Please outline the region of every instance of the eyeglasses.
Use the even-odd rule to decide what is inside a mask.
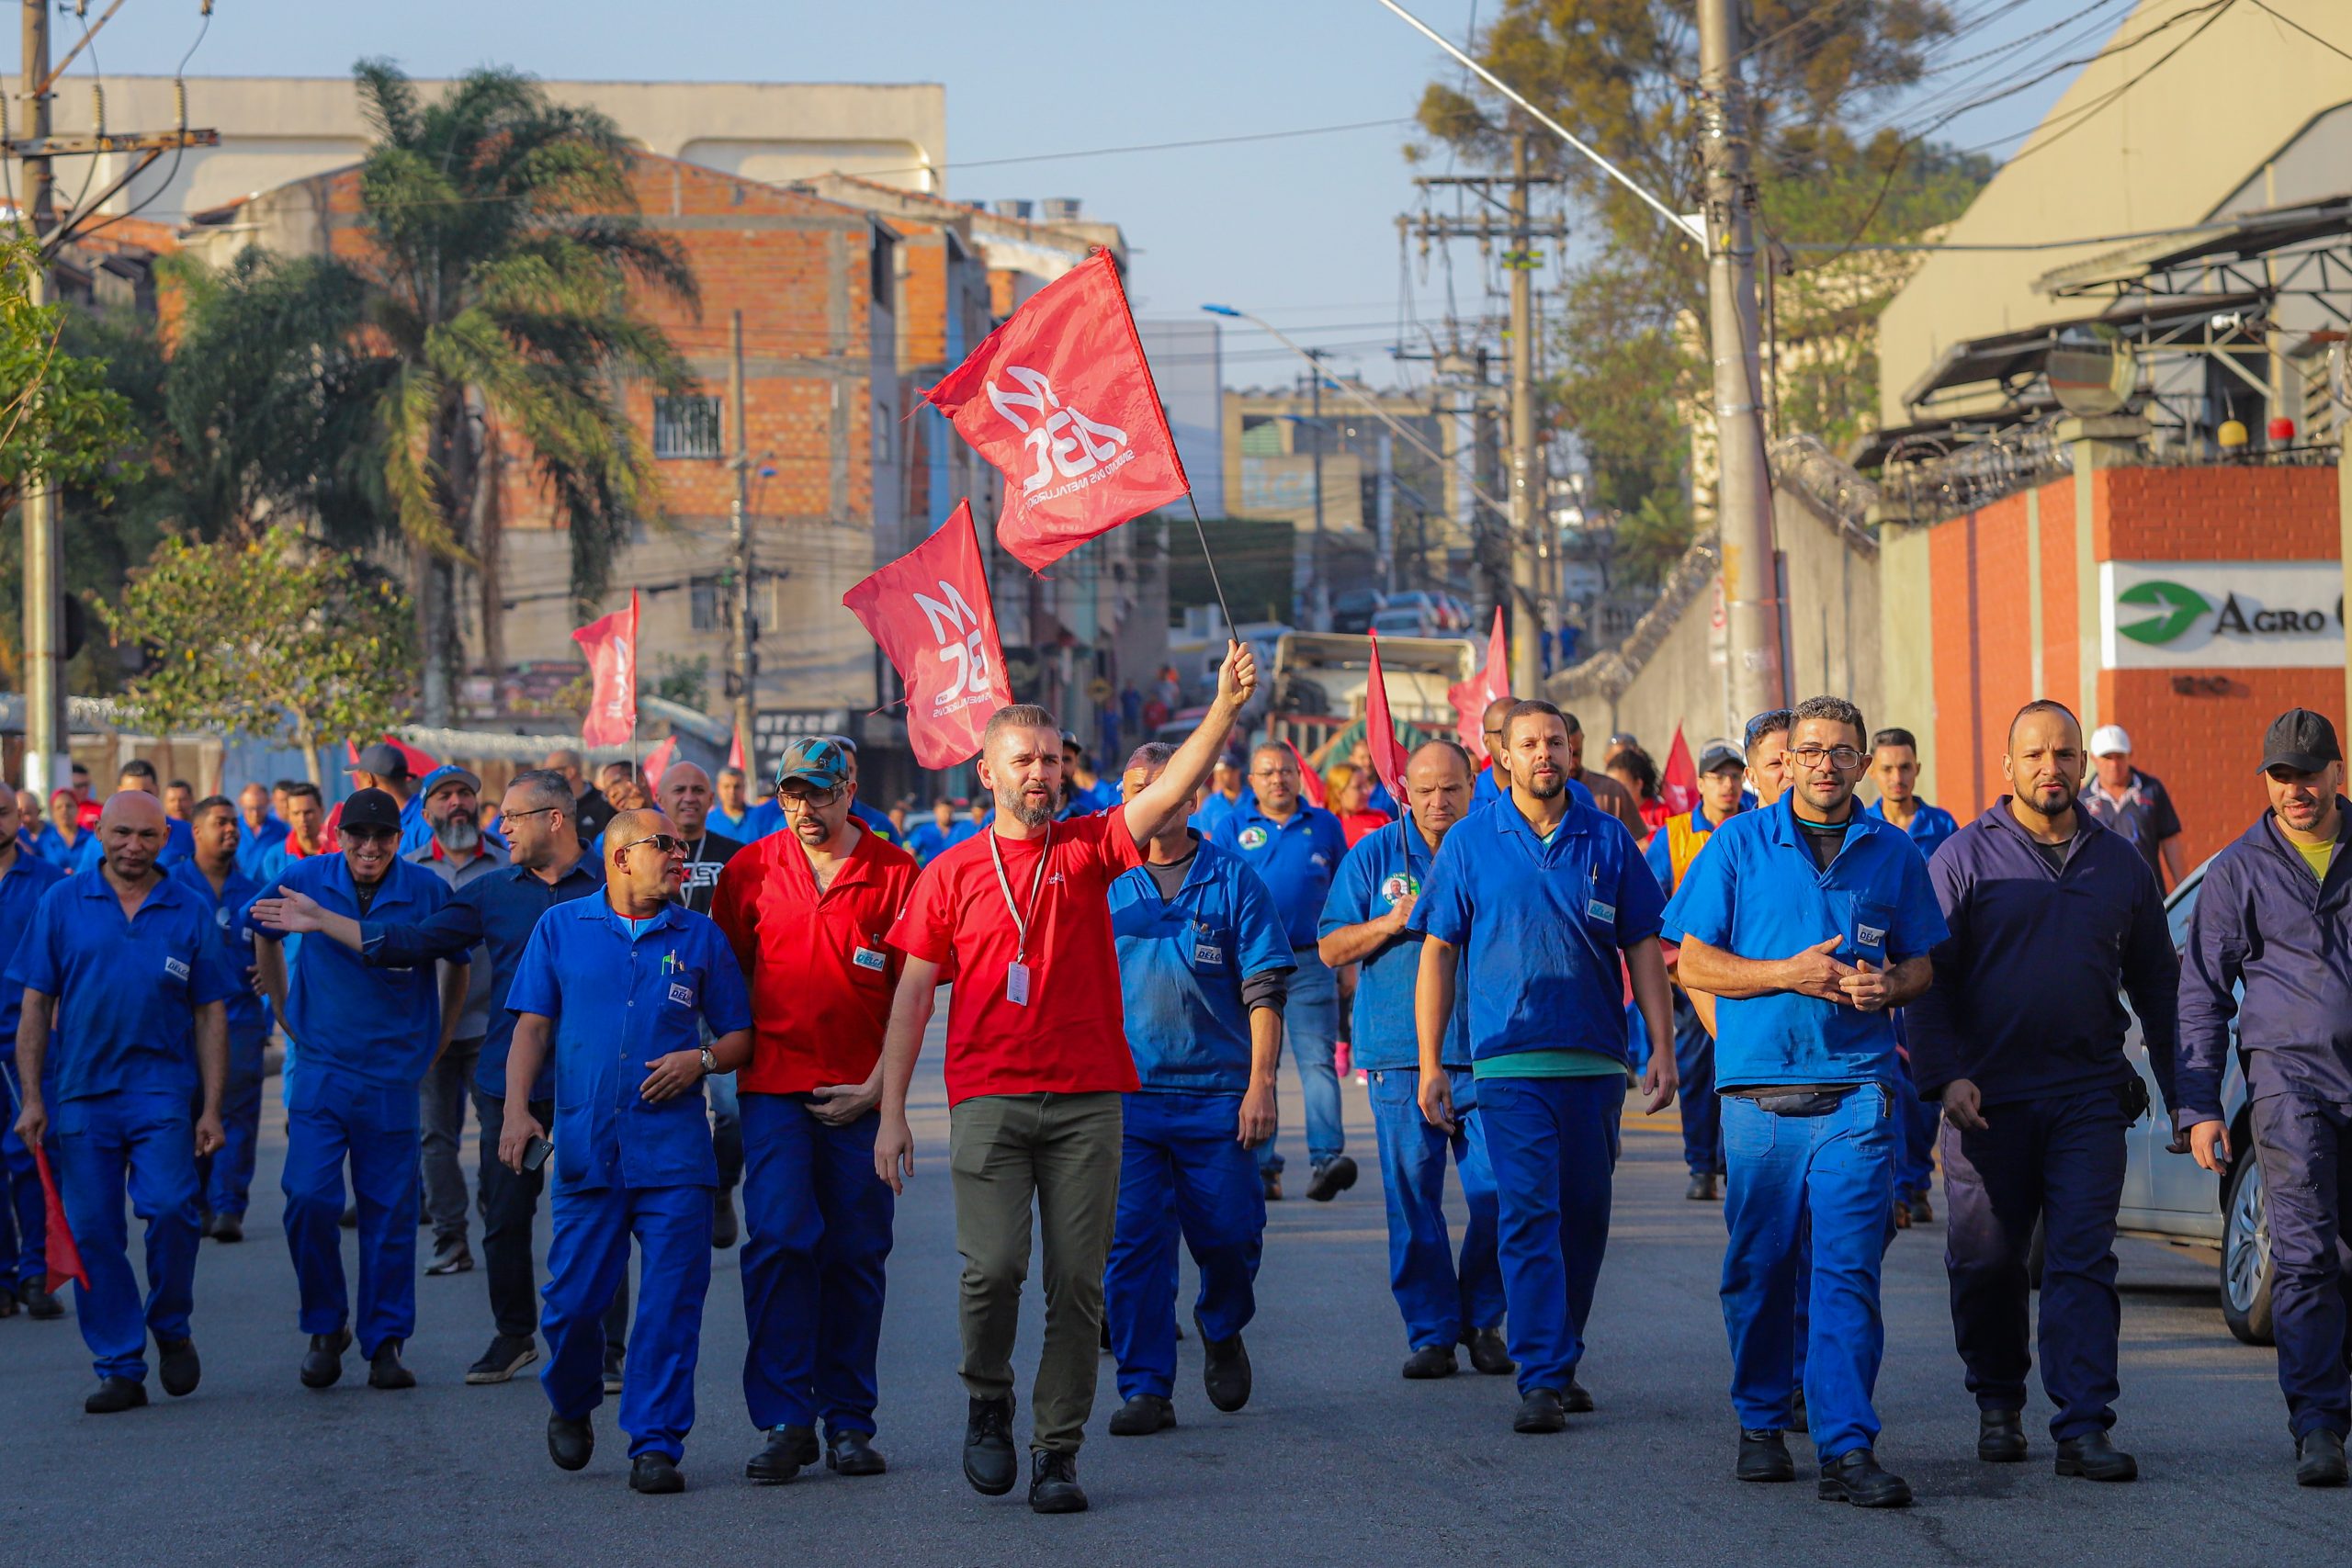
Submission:
[[[684,854],[689,850],[686,841],[673,835],[663,832],[621,845],[621,852],[625,854],[628,851],[645,844],[652,844],[662,855]]]
[[[563,808],[560,807],[551,807],[531,808],[527,810],[503,813],[504,819],[511,822],[535,815],[560,812]]]
[[[1808,745],[1793,749],[1787,753],[1808,770],[1817,772],[1826,765],[1839,772],[1850,771],[1860,765],[1864,755],[1857,749],[1848,746],[1824,748],[1817,745]]]
[[[790,792],[779,792],[778,798],[780,809],[807,811],[820,810],[837,803],[842,793],[842,786],[831,789],[801,793]]]

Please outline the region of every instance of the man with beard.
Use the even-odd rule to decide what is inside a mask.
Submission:
[[[459,1156],[468,1091],[476,1076],[482,1042],[488,1031],[492,976],[490,966],[459,960],[438,963],[442,1044],[420,1088],[421,1156],[424,1208],[434,1234],[434,1252],[424,1272],[438,1278],[471,1270],[474,1261],[468,1243],[469,1202]],[[482,834],[478,824],[480,780],[474,773],[455,764],[445,764],[427,775],[420,787],[423,817],[432,834],[431,841],[404,857],[434,872],[454,892],[496,872],[506,863],[502,843]]]
[[[686,844],[686,856],[676,897],[679,905],[697,914],[711,915],[722,870],[744,846],[738,840],[709,829],[714,800],[709,774],[692,761],[672,763],[658,782],[658,804]],[[714,1190],[713,1246],[720,1250],[736,1246],[740,1228],[733,1195],[743,1176],[744,1150],[736,1077],[732,1073],[718,1073],[709,1078],[705,1086],[712,1111],[718,1184]]]

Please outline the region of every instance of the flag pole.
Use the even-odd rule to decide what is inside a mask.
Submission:
[[[1201,544],[1215,593],[1226,622],[1229,639],[1238,640],[1238,627],[1222,590],[1221,581],[1207,544],[1201,513],[1193,491],[1188,487],[1186,498],[1195,523],[1196,535]]]

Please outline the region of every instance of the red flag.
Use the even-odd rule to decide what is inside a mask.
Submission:
[[[390,746],[401,754],[411,776],[420,780],[439,765],[435,759],[390,734],[383,734],[378,738],[380,742]],[[355,741],[346,739],[347,764],[351,770],[359,766],[359,749]]]
[[[55,1292],[70,1279],[86,1290],[90,1287],[87,1273],[66,1216],[44,1145],[36,1143],[32,1150],[42,1191],[45,1215],[45,1291]]]
[[[646,758],[644,767],[649,792],[658,792],[662,774],[674,762],[677,747],[677,738],[674,732],[655,748]]]
[[[726,766],[740,772],[747,772],[743,739],[741,731],[738,728],[733,734],[729,755]]]
[[[1404,783],[1406,755],[1396,737],[1385,693],[1376,634],[1371,637],[1370,670],[1365,704],[1366,739],[1374,770],[1393,798],[1402,806],[1407,799]]]
[[[997,528],[1001,544],[1035,571],[1043,569],[1083,542],[1187,493],[1190,486],[1138,339],[1113,256],[1100,250],[1041,290],[982,343],[961,366],[923,394],[1004,477],[1004,500]]]
[[[1012,703],[988,581],[967,500],[919,547],[856,584],[842,601],[875,637],[905,682],[910,744],[919,765],[935,770],[958,764],[978,753],[986,722],[999,708]]]
[[[1282,743],[1293,758],[1301,773],[1301,793],[1309,804],[1317,807],[1327,807],[1326,792],[1322,777],[1309,764],[1295,745],[1285,739]]]
[[[591,701],[582,720],[582,741],[589,747],[627,745],[632,740],[637,719],[636,678],[638,660],[639,601],[633,589],[629,608],[606,615],[572,634],[589,660],[593,686]]]
[[[1449,696],[1457,714],[1459,738],[1474,757],[1485,755],[1484,711],[1496,699],[1510,695],[1508,652],[1502,606],[1497,605],[1485,670],[1472,680],[1449,687]]]
[[[1678,723],[1660,780],[1660,797],[1670,814],[1679,815],[1694,809],[1699,802],[1696,768],[1681,726]]]

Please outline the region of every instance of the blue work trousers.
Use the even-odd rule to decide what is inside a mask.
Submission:
[[[1171,1396],[1174,1380],[1179,1238],[1189,1247],[1200,1275],[1194,1311],[1201,1334],[1215,1341],[1232,1339],[1255,1315],[1254,1280],[1260,1263],[1266,1210],[1253,1154],[1238,1141],[1239,1095],[1148,1091],[1125,1095],[1117,1208],[1104,1279],[1105,1311],[1121,1397]]]
[[[746,1159],[745,1134],[741,1114],[737,1076],[731,1072],[713,1075],[706,1078],[705,1086],[709,1106],[720,1190],[732,1192],[743,1179]]]
[[[175,1090],[125,1090],[56,1103],[51,1114],[55,1169],[67,1223],[74,1234],[89,1283],[76,1286],[78,1321],[97,1376],[145,1381],[144,1341],[151,1331],[159,1341],[188,1338],[199,1231],[193,1126],[185,1093]],[[146,1293],[143,1303],[129,1258],[124,1205],[127,1191],[132,1213],[145,1223]]]
[[[1468,1069],[1448,1070],[1458,1131],[1450,1135],[1425,1121],[1418,1104],[1419,1072],[1408,1068],[1370,1071],[1368,1086],[1385,1204],[1391,1286],[1407,1327],[1409,1349],[1450,1347],[1504,1321],[1505,1297],[1497,1247],[1498,1198],[1485,1146],[1470,1131],[1477,1110],[1478,1086]],[[1443,1206],[1449,1155],[1457,1170],[1467,1215],[1457,1264]]]
[[[744,1234],[740,1263],[749,1338],[743,1371],[744,1395],[752,1424],[763,1431],[785,1426],[814,1427],[821,1416],[830,1433],[876,1431],[878,1342],[894,1216],[894,1194],[875,1174],[873,1154],[879,1112],[838,1128],[820,1121],[809,1111],[809,1096],[751,1093],[739,1097],[745,1165],[742,1190]]]
[[[1727,1172],[1725,1215],[1729,1235],[1720,1291],[1733,1359],[1732,1401],[1743,1429],[1783,1429],[1792,1423],[1793,1393],[1802,1376],[1812,1434],[1825,1465],[1854,1449],[1872,1445],[1881,1427],[1871,1401],[1884,1347],[1880,1303],[1881,1263],[1892,1213],[1892,1176],[1898,1132],[1889,1089],[1867,1083],[1847,1094],[1832,1111],[1815,1116],[1776,1115],[1740,1095],[1725,1097],[1723,1106]],[[1799,1270],[1809,1253],[1802,1373],[1796,1348]]]
[[[198,1161],[202,1209],[212,1213],[243,1216],[249,1207],[250,1190],[255,1168],[263,1090],[265,1036],[257,1034],[231,1041],[229,1072],[220,1110],[224,1141],[220,1150]],[[196,1104],[202,1104],[199,1088]]]
[[[1301,1083],[1301,1102],[1310,1168],[1317,1168],[1344,1151],[1342,1104],[1335,1064],[1339,1015],[1336,972],[1322,963],[1316,947],[1295,949],[1295,968],[1290,976],[1283,1011],[1286,1055],[1294,1063]],[[1280,1173],[1286,1165],[1272,1138],[1257,1151],[1257,1166],[1262,1173]]]
[[[1479,1078],[1473,1136],[1483,1144],[1498,1194],[1498,1252],[1508,1314],[1508,1344],[1522,1394],[1538,1388],[1564,1391],[1583,1358],[1585,1330],[1608,1236],[1625,1081],[1622,1073],[1577,1077]]]
[[[1679,1084],[1678,1103],[1686,1167],[1692,1176],[1720,1176],[1724,1170],[1721,1105],[1714,1089],[1714,1043],[1682,990],[1672,990],[1674,1041]]]
[[[1940,1103],[1921,1099],[1917,1090],[1907,1057],[1899,1055],[1897,1060],[1902,1077],[1896,1088],[1896,1114],[1902,1125],[1902,1140],[1899,1146],[1894,1185],[1898,1197],[1925,1196],[1931,1189],[1941,1119]]]
[[[625,1278],[632,1236],[641,1256],[635,1325],[627,1350],[619,1413],[620,1428],[631,1438],[629,1455],[659,1452],[677,1461],[695,1416],[694,1386],[702,1319],[711,1271],[712,1189],[703,1185],[635,1189],[616,1187],[585,1191],[554,1190],[550,1200],[552,1227],[542,1327],[550,1352],[540,1380],[554,1412],[566,1419],[583,1419],[602,1403],[605,1313]]]
[[[414,1332],[416,1235],[420,1205],[418,1090],[413,1087],[374,1087],[333,1067],[306,1066],[290,1098],[287,1152],[282,1179],[285,1232],[299,1281],[300,1331],[312,1336],[333,1334],[351,1324],[362,1355],[371,1359],[386,1339],[406,1339]],[[340,1225],[347,1160],[356,1213],[358,1262],[356,1319],[346,1285]]]
[[[2101,1088],[2068,1095],[1987,1106],[1982,1132],[1947,1126],[1942,1138],[1947,1204],[1947,1262],[1956,1344],[1980,1411],[2022,1411],[2031,1366],[2028,1258],[2037,1220],[2045,1235],[2040,1320],[2042,1383],[2056,1410],[2049,1427],[2054,1438],[2066,1441],[2112,1427],[2117,1393],[2120,1313],[2114,1239],[2126,1166],[2126,1120],[2119,1090]]]
[[[2259,1159],[2269,1229],[2273,1319],[2280,1382],[2295,1438],[2322,1427],[2352,1436],[2352,1379],[2346,1366],[2347,1306],[2344,1248],[2352,1239],[2352,1106],[2289,1093],[2256,1099],[2252,1104],[2255,1157]]]

